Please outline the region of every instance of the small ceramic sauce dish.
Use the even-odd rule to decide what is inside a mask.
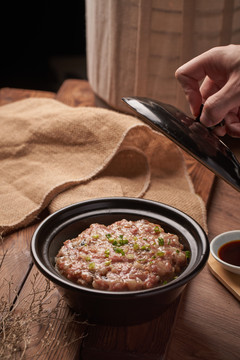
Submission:
[[[221,264],[223,268],[233,273],[240,274],[240,230],[233,230],[220,234],[213,239],[210,244],[210,250],[213,257]]]

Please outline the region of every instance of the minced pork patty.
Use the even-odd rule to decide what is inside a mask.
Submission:
[[[138,290],[152,288],[158,285],[165,284],[179,275],[188,264],[189,251],[183,251],[183,245],[180,243],[177,235],[166,233],[160,225],[154,224],[146,220],[130,221],[124,219],[107,226],[96,223],[92,224],[89,228],[85,230],[74,239],[65,241],[62,247],[56,257],[56,267],[60,273],[70,280],[78,284],[96,289],[113,291]]]

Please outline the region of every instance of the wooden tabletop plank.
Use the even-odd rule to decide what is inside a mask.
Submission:
[[[27,276],[32,264],[32,258],[30,254],[30,242],[32,234],[35,228],[34,224],[25,229],[15,232],[8,236],[1,239],[0,254],[0,276],[1,280],[0,291],[0,299],[3,295],[5,297],[7,289],[10,285],[11,291],[9,291],[8,300],[10,304],[15,299],[16,295],[20,289]]]
[[[176,360],[197,359],[206,360],[210,359],[215,360],[235,360],[239,359],[240,349],[240,335],[239,330],[240,308],[240,304],[236,298],[215,278],[206,265],[202,273],[195,278],[188,286],[187,290],[183,296],[172,335],[172,340],[169,344],[167,358],[169,360]],[[235,190],[229,185],[222,180],[218,179],[215,184],[210,205],[208,211],[208,220],[209,238],[210,242],[217,235],[223,232],[239,229],[240,225],[239,207],[240,201],[240,193]]]
[[[110,360],[114,359],[119,360],[131,360],[135,359],[142,360],[158,360],[163,358],[164,356],[168,340],[170,336],[175,317],[175,313],[180,299],[178,298],[168,309],[155,320],[138,325],[132,326],[122,326],[118,327],[104,326],[96,326],[88,327],[87,331],[88,335],[83,341],[80,354],[82,360],[87,360],[96,358],[99,359]],[[141,317],[141,313],[139,313],[139,317]]]
[[[83,80],[70,79],[65,81],[64,82],[58,91],[56,97],[57,100],[71,106],[94,106],[95,104],[95,97],[93,92],[88,82],[89,81]]]
[[[56,288],[51,283],[51,290],[48,286],[50,283],[33,265],[33,267],[26,281],[18,299],[19,304],[16,309],[18,313],[28,310],[26,326],[29,326],[30,342],[25,357],[30,359],[34,356],[38,355],[37,359],[60,360],[58,359],[70,360],[77,358],[79,352],[79,348],[83,339],[86,334],[86,324],[78,319],[69,308],[60,296]]]
[[[1,88],[0,91],[0,105],[4,105],[10,103],[14,101],[18,101],[26,98],[33,97],[38,97],[55,98],[56,94],[52,92],[46,91],[34,90],[9,88],[5,87],[7,88]]]

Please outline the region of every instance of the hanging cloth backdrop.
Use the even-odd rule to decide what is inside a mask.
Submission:
[[[240,44],[240,0],[119,0],[86,0],[87,42],[87,57],[88,79],[96,95],[114,108],[127,111],[126,106],[120,101],[123,96],[145,96],[175,105],[188,113],[189,109],[182,90],[174,77],[175,71],[180,65],[203,52],[213,47],[233,43]]]

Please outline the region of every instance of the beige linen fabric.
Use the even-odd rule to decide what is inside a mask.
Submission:
[[[0,141],[0,166],[1,170],[0,185],[0,231],[4,233],[30,224],[44,208],[48,207],[51,212],[73,203],[83,200],[100,197],[119,196],[141,197],[158,201],[174,206],[187,213],[200,223],[206,231],[206,214],[203,202],[194,192],[193,187],[186,169],[182,154],[178,147],[162,135],[155,132],[136,118],[105,109],[86,107],[71,107],[52,99],[30,98],[6,105],[0,107],[1,136]]]
[[[95,93],[115,109],[126,110],[121,101],[122,96],[145,96],[174,105],[188,113],[189,108],[182,90],[174,78],[174,74],[177,68],[185,62],[205,51],[213,47],[233,43],[240,44],[240,0],[111,0],[86,0],[87,65],[88,73],[88,79]]]

